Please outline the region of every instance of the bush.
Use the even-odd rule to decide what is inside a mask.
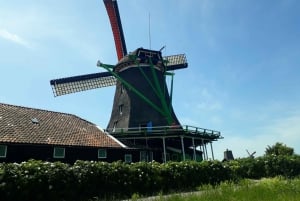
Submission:
[[[238,179],[242,178],[259,179],[265,177],[269,177],[282,176],[290,178],[295,177],[300,175],[300,155],[266,155],[266,156],[254,158],[244,158],[226,162],[230,169],[231,179]]]
[[[229,179],[229,169],[224,166],[221,162],[215,161],[207,161],[200,163],[192,161],[180,162],[172,162],[161,164],[154,162],[149,163],[143,162],[128,164],[120,162],[109,163],[103,162],[96,162],[78,161],[72,166],[58,162],[52,163],[32,160],[20,164],[4,163],[0,165],[0,192],[4,200],[25,200],[30,197],[33,200],[86,200],[96,196],[101,198],[120,197],[129,197],[135,193],[143,195],[147,195],[160,192],[165,192],[192,189],[202,184],[212,183],[213,184]]]
[[[150,195],[165,192],[192,190],[201,185],[209,184],[214,185],[229,180],[235,181],[242,178],[259,179],[263,177],[272,177],[280,175],[286,177],[295,177],[300,175],[300,157],[296,155],[288,156],[278,156],[273,155],[255,158],[247,158],[230,161],[223,163],[219,161],[208,161],[198,162],[192,161],[160,163],[154,162],[147,163],[143,162],[128,164],[121,162],[115,162],[111,163],[103,162],[96,162],[78,161],[72,165],[65,164],[58,162],[52,163],[32,160],[18,164],[16,163],[0,163],[0,188],[1,200],[12,200],[16,201],[21,200],[75,200],[88,200],[94,197],[104,199],[119,198],[128,198],[135,194],[138,195]]]

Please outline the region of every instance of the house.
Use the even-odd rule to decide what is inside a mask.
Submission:
[[[141,153],[139,149],[135,148],[131,148],[125,145],[115,138],[92,123],[74,115],[63,113],[44,110],[12,105],[0,103],[0,162],[20,162],[32,159],[52,161],[60,161],[70,163],[80,160],[109,161],[110,162],[120,160],[127,162],[139,161]]]

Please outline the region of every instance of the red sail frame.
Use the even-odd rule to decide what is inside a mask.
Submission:
[[[118,61],[124,57],[126,54],[127,56],[127,51],[126,47],[125,40],[122,27],[121,21],[118,8],[117,1],[115,0],[103,0],[108,14],[111,25],[112,30],[116,48],[117,53]]]

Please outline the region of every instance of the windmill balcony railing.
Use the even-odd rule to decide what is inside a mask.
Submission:
[[[220,132],[218,131],[193,126],[183,125],[172,125],[170,126],[166,126],[147,127],[142,127],[120,128],[111,128],[104,130],[107,132],[117,137],[120,136],[138,136],[142,135],[147,136],[160,136],[187,135],[208,138],[216,139],[220,139],[224,137],[222,137]]]

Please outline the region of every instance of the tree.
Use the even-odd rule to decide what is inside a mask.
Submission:
[[[275,145],[271,146],[269,146],[266,148],[265,155],[277,155],[275,156],[282,155],[287,155],[285,156],[293,155],[294,153],[294,149],[290,147],[287,147],[285,144],[277,142]]]

